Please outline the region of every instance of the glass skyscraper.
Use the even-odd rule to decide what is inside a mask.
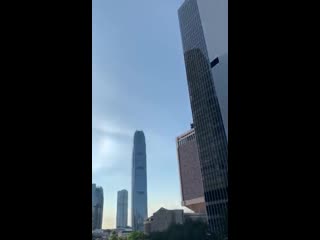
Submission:
[[[215,234],[226,234],[228,225],[227,223],[228,205],[228,141],[227,137],[228,131],[228,36],[228,0],[185,0],[178,11],[188,86],[194,125],[200,161],[200,166],[203,184],[205,201],[210,231]]]
[[[92,230],[98,229],[102,229],[103,213],[103,203],[104,199],[103,195],[103,191],[102,187],[97,187],[96,184],[92,184]]]
[[[143,131],[136,131],[134,135],[134,142],[132,160],[132,210],[131,215],[132,213],[132,226],[133,230],[138,231],[144,231],[144,220],[147,219],[148,214],[147,209],[147,181],[146,148],[145,137]]]
[[[118,191],[117,202],[117,210],[116,227],[119,228],[125,228],[127,227],[128,209],[128,191],[126,190],[120,190],[122,191]]]

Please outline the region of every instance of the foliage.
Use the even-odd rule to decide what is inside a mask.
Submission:
[[[149,239],[147,237],[143,232],[135,231],[136,232],[132,232],[128,237],[128,240],[145,240]]]
[[[223,240],[227,239],[227,230],[228,215],[222,220],[226,223],[226,227],[223,232],[209,235],[208,232],[208,227],[206,223],[202,221],[193,221],[188,219],[182,224],[175,224],[170,226],[167,231],[161,232],[154,232],[147,236],[141,232],[134,232],[129,235],[127,239],[130,240]]]
[[[110,235],[109,240],[119,240],[119,239],[115,231],[114,230],[111,234],[111,237]]]
[[[176,224],[169,227],[167,231],[163,232],[159,232],[153,233],[150,234],[150,240],[204,240],[208,239],[207,237],[207,233],[208,229],[207,224],[201,221],[198,221],[186,220],[184,224],[183,225],[179,224]]]

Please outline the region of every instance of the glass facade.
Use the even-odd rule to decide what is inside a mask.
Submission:
[[[200,166],[203,183],[207,214],[210,230],[214,233],[226,232],[227,228],[228,200],[228,146],[226,133],[223,122],[220,108],[214,84],[211,68],[211,63],[209,59],[203,28],[198,7],[197,0],[186,0],[178,11],[180,26],[184,55],[186,71],[190,100],[196,137],[200,160]]]
[[[132,226],[133,230],[138,231],[144,231],[144,220],[147,219],[148,214],[147,209],[147,181],[146,158],[146,148],[145,137],[143,131],[136,131],[134,135],[134,141],[132,161],[132,220]]]
[[[94,184],[92,184],[92,230],[98,229],[102,229],[103,213],[103,201],[104,203],[103,191],[102,187],[96,187],[96,185]]]
[[[117,220],[116,224],[117,228],[126,228],[127,226],[128,207],[128,191],[126,190],[120,190],[122,191],[118,191],[117,202]]]

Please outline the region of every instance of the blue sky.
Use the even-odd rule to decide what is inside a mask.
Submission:
[[[175,141],[176,137],[189,129],[192,118],[189,100],[177,12],[177,10],[184,0],[93,0],[92,39],[92,79],[93,83],[92,106],[92,161],[93,177],[92,181],[104,189],[104,228],[113,228],[115,224],[117,190],[127,189],[129,193],[129,210],[128,223],[131,223],[130,211],[131,201],[131,160],[134,130],[143,130],[146,137],[147,159],[148,197],[148,210],[150,215],[161,207],[172,208],[181,208],[180,185]]]

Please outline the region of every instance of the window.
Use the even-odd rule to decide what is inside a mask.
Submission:
[[[212,68],[219,63],[219,58],[218,57],[216,58],[212,61],[210,65],[211,65],[211,69]]]

